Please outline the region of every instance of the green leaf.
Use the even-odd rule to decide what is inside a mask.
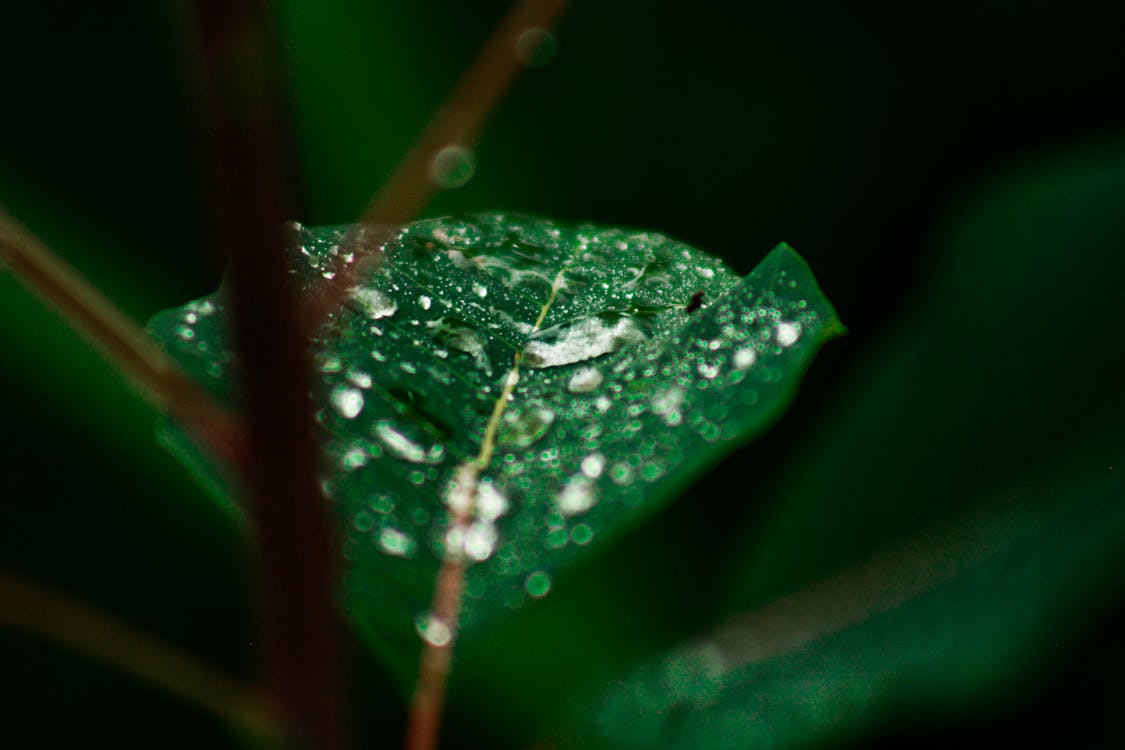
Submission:
[[[587,226],[570,227],[519,216],[489,214],[410,224],[388,248],[381,266],[356,287],[317,338],[320,412],[327,461],[325,487],[339,505],[346,529],[346,606],[361,631],[398,667],[408,671],[442,557],[450,550],[469,560],[460,630],[467,635],[492,615],[548,593],[558,569],[613,537],[658,506],[735,445],[765,430],[791,400],[804,370],[823,341],[843,329],[802,260],[786,246],[777,247],[747,279],[740,280],[719,261],[658,234]],[[157,316],[150,329],[189,371],[219,393],[229,395],[230,354],[225,342],[222,297],[218,294]],[[348,227],[311,230],[294,229],[295,269],[310,295],[353,260]],[[450,507],[473,507],[472,522],[455,529],[449,525]]]
[[[879,718],[922,705],[936,719],[955,707],[967,709],[998,690],[1012,697],[1037,665],[1037,655],[1088,622],[1083,615],[1120,582],[1125,553],[1125,476],[1104,461],[1125,455],[1125,444],[1119,439],[993,495],[973,515],[880,553],[863,564],[743,615],[708,636],[638,668],[582,714],[584,723],[606,744],[617,747],[660,748],[799,748],[855,734]]]

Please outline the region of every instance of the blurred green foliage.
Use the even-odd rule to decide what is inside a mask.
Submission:
[[[853,334],[825,353],[784,422],[693,488],[677,504],[460,655],[446,736],[450,747],[523,746],[569,715],[576,699],[734,614],[794,590],[1062,460],[1093,472],[1119,465],[1122,404],[1121,305],[1113,303],[1121,274],[1125,116],[1117,31],[1106,3],[997,0],[902,4],[821,1],[796,4],[578,3],[562,25],[556,62],[525,77],[498,111],[479,146],[477,175],[467,187],[439,196],[430,214],[495,209],[656,229],[721,256],[742,274],[782,239],[801,249]],[[79,595],[239,674],[252,674],[254,655],[244,529],[232,527],[152,439],[152,416],[115,373],[8,276],[0,275],[0,409],[5,423],[0,564]],[[0,200],[138,320],[215,288],[223,263],[207,250],[208,225],[179,5],[10,3],[0,15],[8,34],[0,59],[7,104],[0,126]],[[393,3],[284,3],[281,18],[290,70],[305,224],[350,221],[402,153],[502,11],[504,3]],[[1111,703],[1125,658],[1117,636],[1123,623],[1120,574],[1109,568],[1107,584],[1061,587],[1059,610],[1085,605],[1025,671],[1021,691],[987,691],[971,714],[936,714],[900,705],[851,740],[871,745],[939,746],[1027,734],[1036,744],[1099,747],[1121,741]],[[30,637],[0,634],[6,681],[0,713],[7,735],[33,737],[39,746],[105,738],[122,747],[222,745],[231,741],[209,718]],[[402,700],[359,648],[355,650],[356,714],[369,744],[401,734]]]

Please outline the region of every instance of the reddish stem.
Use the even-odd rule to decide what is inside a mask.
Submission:
[[[304,326],[285,261],[282,227],[292,208],[288,142],[285,133],[278,60],[273,44],[273,22],[266,2],[217,0],[197,6],[203,90],[212,168],[219,245],[231,259],[233,331],[243,375],[241,397],[250,437],[243,479],[258,540],[262,624],[268,685],[288,738],[297,747],[334,749],[346,747],[341,659],[334,609],[338,556],[329,507],[319,487],[319,456],[312,425],[312,376],[308,352],[309,330]]]

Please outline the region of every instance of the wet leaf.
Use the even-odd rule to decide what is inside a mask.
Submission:
[[[460,554],[469,562],[461,627],[466,635],[492,614],[548,593],[558,570],[653,510],[732,447],[763,431],[786,407],[817,348],[842,328],[802,260],[786,246],[778,247],[743,281],[714,258],[658,234],[587,226],[570,227],[524,217],[491,214],[410,224],[385,252],[384,262],[357,287],[317,337],[319,420],[326,451],[325,487],[340,509],[346,530],[346,604],[358,627],[397,665],[407,670],[416,629],[425,632],[433,583],[444,554]],[[222,297],[216,295],[158,315],[150,328],[188,370],[222,395],[228,392],[231,358],[225,342]],[[310,293],[353,261],[347,228],[293,229],[294,269]],[[451,507],[472,508],[470,522],[454,528],[449,523]],[[475,461],[483,466],[475,483],[464,473]]]

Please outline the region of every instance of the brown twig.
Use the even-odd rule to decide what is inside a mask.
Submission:
[[[432,118],[416,145],[400,162],[388,180],[366,208],[360,222],[378,227],[397,227],[416,217],[437,190],[431,170],[436,155],[448,146],[472,147],[486,120],[523,66],[516,51],[520,36],[529,29],[551,29],[568,5],[567,0],[518,0],[502,20],[460,81]],[[445,631],[443,639],[425,638],[419,664],[419,675],[409,713],[405,749],[410,750],[432,750],[437,747],[452,653],[456,640],[464,586],[465,558],[457,549],[445,554],[435,585],[430,615]],[[480,471],[487,467],[492,452],[491,440],[485,440],[479,458],[462,467],[460,481],[468,503],[452,510],[448,521],[451,529],[465,525],[475,511],[476,480]],[[504,407],[501,403],[489,423],[497,420]],[[518,371],[520,357],[517,353],[513,368]],[[388,239],[393,233],[384,229]]]
[[[551,29],[568,5],[568,0],[518,0],[501,21],[454,89],[434,115],[416,144],[400,162],[388,180],[364,210],[361,221],[368,224],[399,225],[411,220],[419,214],[436,189],[430,173],[434,157],[447,146],[472,147],[488,117],[523,67],[517,52],[517,43],[522,33],[530,29]]]
[[[400,227],[418,216],[439,189],[433,173],[435,157],[445,148],[455,145],[468,149],[475,144],[488,118],[525,65],[518,51],[523,33],[533,29],[545,33],[554,26],[569,4],[569,0],[518,0],[500,22],[453,90],[435,112],[417,142],[399,162],[388,179],[364,209],[356,232],[345,240],[357,261],[337,268],[333,279],[323,285],[318,296],[308,301],[306,311],[309,320],[322,321],[341,304],[344,295],[372,270],[379,260],[376,254],[392,239]]]
[[[222,407],[182,371],[150,337],[17,220],[0,207],[0,258],[36,295],[53,306],[74,329],[82,334],[158,408],[181,423],[200,443],[209,447],[217,458],[237,467],[243,459],[243,434],[237,419]]]
[[[467,563],[462,549],[446,549],[435,587],[430,610],[431,622],[443,629],[441,638],[431,638],[425,632],[418,679],[408,724],[405,750],[430,750],[436,747],[453,648],[456,644]],[[494,404],[477,457],[459,466],[454,478],[456,486],[451,496],[447,524],[451,532],[459,531],[463,534],[476,517],[479,476],[491,463],[500,423],[520,375],[522,352],[516,352],[504,386]],[[540,330],[564,280],[565,271],[560,271],[554,279],[549,296],[541,308],[532,330],[532,334]]]
[[[209,1],[197,5],[202,91],[212,166],[218,243],[231,260],[232,326],[242,371],[241,397],[251,439],[244,484],[258,540],[261,615],[268,685],[289,742],[299,747],[332,750],[347,746],[342,668],[335,603],[338,555],[329,507],[319,485],[319,451],[313,435],[309,334],[291,284],[284,255],[282,225],[290,216],[293,198],[278,55],[274,46],[273,23],[266,1]]]
[[[118,620],[81,601],[0,570],[0,623],[38,636],[119,670],[211,713],[259,737],[276,737],[276,726],[262,701],[259,688],[243,685],[150,634]]]

